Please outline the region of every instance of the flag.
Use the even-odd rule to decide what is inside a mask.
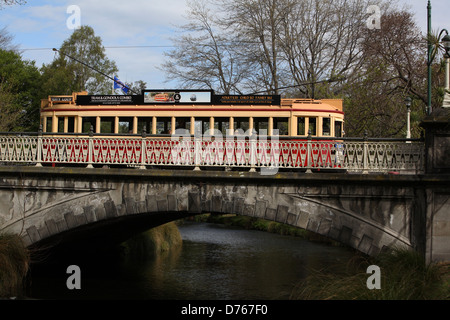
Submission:
[[[128,93],[129,89],[126,85],[119,80],[115,75],[114,78],[114,89],[120,89],[126,94]]]

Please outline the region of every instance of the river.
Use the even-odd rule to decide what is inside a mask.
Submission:
[[[246,300],[250,299],[279,300],[288,299],[295,284],[305,278],[311,270],[332,266],[340,269],[355,254],[346,248],[311,242],[300,238],[225,226],[216,224],[189,222],[179,227],[183,242],[182,246],[154,258],[143,261],[121,261],[102,257],[98,259],[92,258],[82,262],[76,258],[70,259],[42,270],[32,270],[27,295],[34,299],[149,299],[206,300]],[[68,290],[66,280],[72,275],[65,270],[70,264],[79,265],[81,289]]]

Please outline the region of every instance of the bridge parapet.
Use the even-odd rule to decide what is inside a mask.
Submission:
[[[171,136],[132,136],[116,137],[96,135],[67,135],[61,136],[36,134],[23,136],[24,135],[0,135],[0,162],[7,165],[17,163],[43,165],[83,165],[89,167],[106,165],[113,166],[130,166],[144,169],[148,167],[178,167],[199,169],[203,167],[248,169],[253,170],[260,168],[262,174],[274,174],[280,169],[295,170],[338,170],[359,173],[378,173],[397,172],[409,174],[424,173],[424,145],[420,140],[408,139],[388,139],[342,138],[335,140],[331,138],[311,138],[303,139],[274,136],[206,136],[198,137],[189,135],[175,134]]]

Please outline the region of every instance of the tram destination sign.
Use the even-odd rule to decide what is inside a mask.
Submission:
[[[78,95],[76,101],[78,105],[137,105],[142,104],[142,95]]]
[[[281,105],[281,95],[214,95],[214,104],[225,104],[240,105],[244,104],[249,105]]]

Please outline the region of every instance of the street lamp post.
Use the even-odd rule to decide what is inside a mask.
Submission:
[[[408,96],[405,100],[406,105],[407,109],[407,126],[406,135],[406,139],[410,139],[411,137],[410,117],[411,109],[411,104],[412,100],[411,97]],[[409,142],[410,144],[410,141],[407,141],[407,143]]]
[[[428,75],[427,79],[428,84],[427,101],[427,114],[431,114],[432,108],[431,103],[432,91],[432,87],[431,80],[432,74],[431,65],[434,59],[435,55],[433,52],[433,48],[430,37],[432,32],[431,27],[431,4],[430,0],[428,2],[427,9],[428,35],[427,33],[428,41],[428,48],[427,61]],[[443,44],[446,51],[446,57],[445,55],[446,63],[446,88],[448,88],[448,62],[450,46],[450,37],[448,32],[446,29],[442,29],[439,34],[438,41],[442,41]],[[443,99],[449,103],[450,103],[450,98],[447,93],[447,100]],[[446,35],[440,40],[442,35],[445,31]]]
[[[431,33],[431,4],[430,0],[428,1],[427,10],[427,24],[428,28],[427,32],[428,43],[427,64],[428,73],[427,80],[428,87],[427,90],[427,111],[426,109],[427,114],[431,114],[431,75],[432,75],[431,71],[432,49],[431,41],[430,37]]]

